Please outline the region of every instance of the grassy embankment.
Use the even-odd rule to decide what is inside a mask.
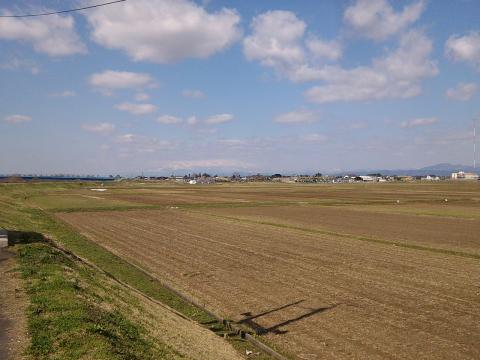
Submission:
[[[0,184],[0,227],[17,232],[15,240],[21,272],[26,281],[26,289],[31,303],[28,314],[29,334],[32,340],[27,354],[34,359],[77,359],[81,358],[108,359],[170,359],[183,357],[168,345],[151,338],[139,322],[132,321],[126,313],[117,310],[120,306],[115,301],[115,292],[109,296],[102,281],[98,281],[99,276],[105,276],[75,261],[43,241],[43,236],[53,240],[70,251],[94,264],[113,277],[137,289],[144,294],[174,309],[188,318],[220,334],[228,331],[206,312],[189,303],[140,270],[87,239],[54,217],[52,212],[30,205],[29,198],[49,192],[70,191],[81,185],[78,184]],[[242,353],[251,346],[237,339],[229,340]],[[257,359],[270,359],[265,355],[261,354]],[[126,204],[114,204],[121,208]]]

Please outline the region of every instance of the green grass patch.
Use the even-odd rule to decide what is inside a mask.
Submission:
[[[26,282],[26,289],[30,299],[30,305],[28,311],[28,324],[31,343],[28,349],[28,355],[35,359],[82,359],[86,358],[99,359],[172,359],[177,357],[175,352],[164,344],[152,343],[147,337],[143,328],[131,322],[120,312],[107,309],[95,293],[95,289],[102,286],[96,281],[97,274],[93,274],[91,270],[80,265],[46,243],[21,244],[18,249],[19,269]]]

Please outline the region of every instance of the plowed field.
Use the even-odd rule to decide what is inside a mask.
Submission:
[[[291,226],[303,229],[308,229],[362,237],[373,240],[377,239],[392,242],[423,246],[438,249],[458,251],[479,255],[480,259],[480,219],[462,217],[417,215],[406,213],[390,213],[379,206],[373,207],[377,211],[367,210],[368,206],[353,210],[349,207],[313,206],[271,206],[265,207],[232,208],[224,209],[207,209],[203,211],[221,216],[233,217],[258,222],[265,222],[282,226]],[[446,203],[443,207],[446,212],[451,206]],[[394,207],[387,207],[390,211],[394,211]],[[419,207],[408,207],[412,210]],[[402,209],[400,204],[396,209]]]
[[[424,228],[421,221],[389,223],[386,217],[368,220],[363,227],[355,221],[329,219],[319,225],[319,219],[327,216],[322,213],[308,214],[288,205],[283,211],[291,211],[291,221],[306,227],[318,227],[329,229],[330,233],[311,233],[290,228],[221,218],[206,214],[205,209],[195,212],[178,209],[141,211],[70,213],[57,215],[91,239],[194,298],[219,314],[250,325],[285,353],[299,359],[336,359],[351,358],[374,359],[426,358],[445,359],[480,359],[480,261],[476,259],[359,240],[333,234],[344,224],[342,232],[366,233],[370,236],[387,236],[390,231],[405,235],[405,241],[417,241],[417,235],[429,231],[442,239],[437,246],[450,247],[448,236],[439,236],[441,232],[453,231],[444,220]],[[289,217],[272,207],[274,214],[255,213],[253,208],[244,209],[248,214],[231,213],[234,209],[215,210],[226,216],[252,216],[258,220],[266,216],[282,223]],[[466,230],[461,235],[468,238],[466,250],[476,251],[475,237]],[[472,197],[462,193],[459,197]]]

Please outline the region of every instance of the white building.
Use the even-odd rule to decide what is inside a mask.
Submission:
[[[432,181],[439,181],[440,179],[440,177],[435,175],[427,175],[426,177],[422,177],[421,180]]]
[[[460,171],[461,172],[456,172],[451,174],[451,179],[456,180],[477,180],[479,179],[479,175],[475,173],[471,173]]]
[[[376,180],[376,178],[372,176],[364,175],[359,177],[363,180],[361,181],[367,182],[371,182]]]

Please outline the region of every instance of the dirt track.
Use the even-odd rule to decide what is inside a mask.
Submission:
[[[14,254],[9,248],[2,248],[0,251],[0,359],[5,360],[24,359],[23,353],[28,345],[27,330],[27,321],[26,317],[27,301],[20,275],[15,269],[17,265],[14,258]]]
[[[163,211],[143,211],[59,214],[61,218],[75,226],[93,240],[146,269],[220,314],[255,325],[283,351],[290,352],[300,359],[341,358],[401,358],[474,359],[480,356],[480,264],[478,260],[400,248],[325,235],[317,235],[269,226],[216,219],[209,216],[172,209]]]

